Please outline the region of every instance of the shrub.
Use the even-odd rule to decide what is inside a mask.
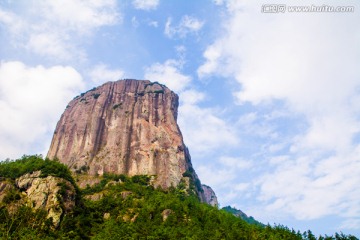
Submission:
[[[102,94],[96,93],[91,95],[94,97],[92,98],[96,99]]]
[[[47,159],[44,160],[40,155],[26,156],[25,154],[21,159],[15,160],[6,160],[0,163],[0,176],[6,178],[15,179],[27,173],[32,173],[35,171],[41,171],[41,177],[54,176],[66,179],[73,184],[75,184],[75,182],[68,167],[58,161],[54,161]]]
[[[113,105],[113,109],[114,111],[117,107],[118,108],[122,106],[122,103],[117,104]]]
[[[12,202],[17,201],[21,199],[21,197],[18,191],[14,190],[15,189],[10,189],[4,197],[3,199],[3,203],[8,204]]]

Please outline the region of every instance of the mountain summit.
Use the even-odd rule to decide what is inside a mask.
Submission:
[[[47,157],[51,159],[57,159],[68,166],[74,171],[80,171],[87,172],[91,175],[102,175],[106,173],[125,174],[130,176],[139,175],[155,175],[154,185],[166,188],[173,186],[178,186],[181,181],[188,185],[192,182],[195,186],[195,190],[200,198],[205,202],[205,197],[198,177],[193,169],[189,152],[184,143],[182,135],[177,122],[178,96],[164,85],[146,80],[121,80],[114,82],[108,82],[99,87],[90,90],[76,97],[68,104],[57,125]]]

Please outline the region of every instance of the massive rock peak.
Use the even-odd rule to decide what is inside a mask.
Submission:
[[[92,175],[101,175],[105,173],[111,173],[132,175],[156,175],[155,185],[165,188],[178,185],[183,178],[184,173],[190,173],[190,178],[197,186],[196,188],[201,199],[203,197],[200,183],[192,167],[189,152],[183,141],[182,135],[176,122],[177,118],[178,96],[165,86],[158,83],[145,80],[122,80],[114,82],[109,82],[76,97],[68,104],[56,127],[48,155],[50,159],[58,158],[61,162],[69,166],[73,171],[86,172]]]

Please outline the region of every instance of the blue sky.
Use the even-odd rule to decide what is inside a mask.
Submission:
[[[76,95],[102,83],[124,78],[147,79],[164,83],[180,96],[179,117],[178,121],[191,154],[193,164],[203,183],[210,185],[217,193],[221,206],[232,205],[265,223],[280,223],[301,231],[312,229],[315,234],[331,234],[337,230],[360,236],[360,116],[360,7],[359,1],[286,1],[287,6],[354,6],[354,12],[302,12],[262,13],[263,6],[270,1],[218,0],[214,1],[114,0],[64,0],[60,1],[32,0],[20,1],[0,0],[0,159],[17,158],[25,154],[41,153],[46,155],[56,123],[68,102]]]

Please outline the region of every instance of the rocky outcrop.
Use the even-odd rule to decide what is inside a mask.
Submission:
[[[205,202],[212,206],[218,207],[217,206],[219,205],[218,202],[216,195],[212,188],[208,186],[203,184],[202,186],[204,197]]]
[[[0,179],[0,202],[3,202],[4,199],[6,199],[6,195],[10,192],[8,191],[14,190],[14,188],[13,184],[12,184],[5,179]]]
[[[155,185],[165,188],[178,185],[185,172],[190,172],[194,182],[199,182],[197,175],[192,168],[190,156],[177,123],[178,96],[173,92],[163,85],[145,80],[123,80],[115,82],[109,82],[97,88],[91,90],[73,99],[68,105],[57,125],[47,157],[53,159],[57,158],[73,170],[79,172],[87,172],[91,175],[102,175],[106,173],[126,174],[130,176],[137,175],[156,175]],[[203,199],[201,188],[197,187],[198,196]]]
[[[167,219],[173,212],[171,209],[166,209],[164,210],[163,210],[161,214],[163,219],[163,221],[164,223]]]
[[[22,205],[26,205],[35,209],[44,209],[47,213],[47,218],[51,218],[56,228],[59,224],[63,215],[69,212],[74,208],[76,192],[74,187],[71,183],[64,179],[52,176],[43,177],[42,179],[40,170],[35,172],[26,174],[16,179],[14,184],[4,181],[0,181],[0,199],[7,207],[10,212],[15,212],[18,207]],[[17,196],[5,201],[6,197],[10,196]]]
[[[85,195],[84,198],[92,201],[97,201],[101,200],[104,196],[104,192],[101,192],[92,194],[89,195]]]

